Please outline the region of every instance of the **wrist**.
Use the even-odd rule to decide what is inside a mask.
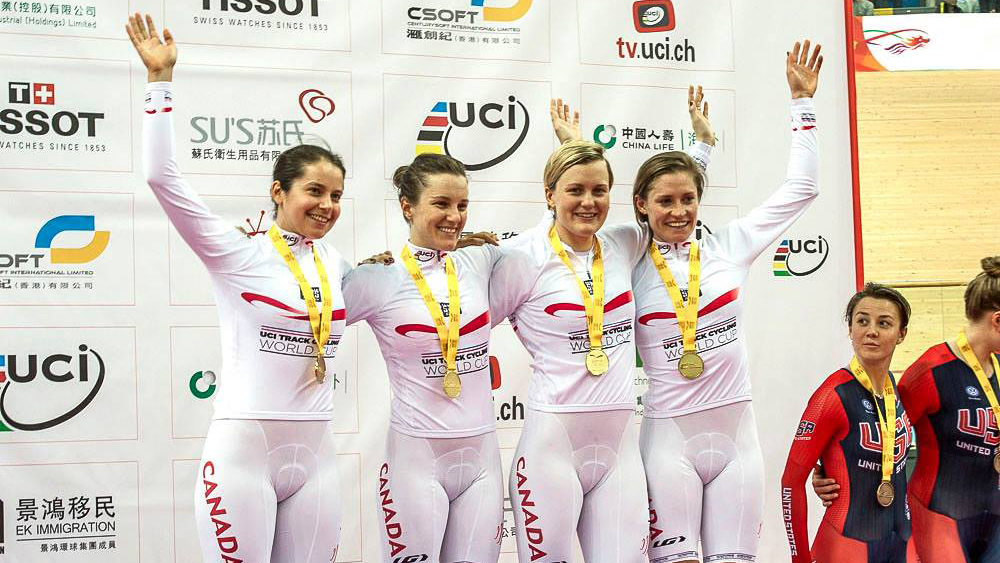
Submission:
[[[715,146],[716,142],[716,138],[714,135],[708,136],[696,135],[696,139],[697,141],[711,146]]]
[[[803,91],[794,91],[790,94],[792,99],[811,98],[813,97],[813,92]]]
[[[149,69],[147,75],[147,82],[168,82],[172,81],[172,75],[173,67],[157,70]]]

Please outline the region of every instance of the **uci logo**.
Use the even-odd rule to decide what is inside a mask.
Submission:
[[[815,239],[784,239],[776,250],[773,260],[773,272],[775,277],[796,276],[806,276],[818,271],[825,263],[830,253],[829,244],[822,235]]]
[[[484,170],[502,162],[511,156],[524,142],[530,127],[530,119],[526,107],[511,94],[506,104],[469,102],[463,103],[438,101],[423,122],[418,134],[416,149],[417,154],[427,153],[446,154],[464,163],[467,170],[472,171]],[[472,139],[470,134],[458,134],[463,130],[471,128],[477,124],[491,131],[490,137],[496,140],[495,144],[483,144],[481,134]]]
[[[0,431],[20,430],[25,431],[36,431],[51,428],[70,420],[85,409],[99,393],[105,379],[106,367],[101,356],[85,344],[80,344],[76,356],[58,353],[46,356],[35,354],[20,355],[14,354],[0,355],[0,418]]]
[[[635,30],[641,33],[672,31],[676,25],[673,5],[670,0],[640,0],[633,3],[633,17]]]

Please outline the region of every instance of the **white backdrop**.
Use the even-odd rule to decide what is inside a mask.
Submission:
[[[644,29],[633,10],[666,2],[585,0],[287,0],[64,0],[58,3],[0,1],[0,268],[0,562],[199,562],[191,505],[195,469],[212,410],[206,372],[220,370],[217,318],[202,268],[167,222],[142,180],[140,142],[144,73],[122,31],[128,11],[149,12],[172,29],[180,45],[174,112],[181,169],[215,212],[236,224],[265,229],[269,225],[268,175],[274,153],[302,140],[325,139],[347,162],[346,202],[330,238],[350,262],[387,248],[398,252],[407,235],[388,179],[395,167],[412,159],[417,145],[433,145],[443,117],[451,126],[446,150],[481,169],[472,171],[468,230],[493,230],[506,238],[533,224],[543,211],[542,165],[555,144],[548,120],[548,98],[559,95],[582,109],[585,136],[601,126],[618,179],[610,221],[632,221],[629,186],[639,163],[656,152],[686,147],[690,136],[684,98],[688,83],[704,83],[719,141],[701,214],[707,229],[717,228],[762,201],[783,180],[789,137],[783,57],[794,40],[808,36],[827,46],[818,103],[822,155],[821,196],[788,235],[789,262],[772,263],[777,244],[756,262],[750,278],[747,315],[756,408],[768,473],[760,562],[788,558],[777,492],[785,455],[805,401],[820,380],[850,358],[840,308],[855,287],[844,9],[838,2],[762,4],[757,2],[673,0],[674,29]],[[367,326],[350,328],[337,360],[335,429],[344,494],[343,540],[338,560],[376,562],[379,554],[375,481],[387,424],[388,386],[377,346]],[[504,463],[509,464],[521,424],[528,375],[526,354],[505,324],[494,331],[492,352],[501,383],[494,396]],[[513,538],[504,538],[502,561],[515,561]],[[637,398],[646,385],[640,368],[636,371]],[[505,535],[512,536],[513,518],[507,511]]]

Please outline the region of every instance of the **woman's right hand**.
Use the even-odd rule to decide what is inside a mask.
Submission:
[[[831,506],[834,500],[839,497],[839,492],[840,486],[834,479],[826,477],[821,466],[817,465],[814,469],[812,475],[812,484],[814,492],[822,501],[825,508]]]
[[[157,32],[152,17],[147,14],[144,20],[141,14],[137,12],[129,17],[128,22],[125,27],[128,35],[136,51],[147,69],[149,82],[172,81],[172,72],[177,59],[177,50],[176,45],[170,32],[164,28],[162,42]]]
[[[580,128],[580,115],[579,111],[575,111],[571,119],[569,105],[563,103],[563,99],[552,99],[550,103],[550,115],[554,132],[559,140],[561,144],[571,140],[581,140],[582,136]]]

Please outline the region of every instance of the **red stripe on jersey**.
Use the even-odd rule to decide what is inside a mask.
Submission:
[[[737,299],[739,295],[739,288],[735,288],[717,298],[703,308],[699,310],[699,317],[715,311]],[[655,312],[640,316],[638,322],[644,325],[648,325],[652,320],[669,319],[676,319],[676,313],[672,312]]]

